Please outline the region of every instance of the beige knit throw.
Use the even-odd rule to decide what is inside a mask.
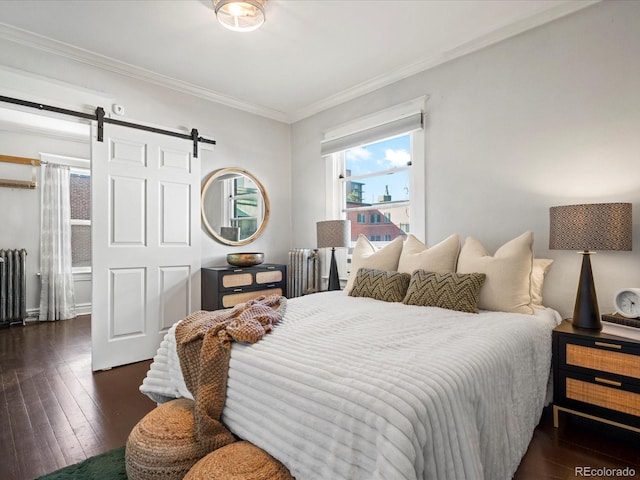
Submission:
[[[261,339],[283,318],[286,308],[286,298],[277,294],[267,297],[263,296],[237,305],[230,310],[198,311],[188,316],[177,325],[175,333],[177,346],[177,351],[185,383],[195,400],[195,410],[196,434],[198,439],[209,452],[220,446],[216,438],[228,431],[219,422],[226,398],[226,388],[232,341],[254,343]]]

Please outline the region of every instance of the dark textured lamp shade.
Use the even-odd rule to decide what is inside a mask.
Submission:
[[[350,246],[351,226],[350,220],[331,220],[327,221],[317,222],[317,248],[332,248],[331,262],[330,266],[328,290],[339,290],[340,288],[338,272],[335,257],[335,248],[346,248]]]
[[[632,250],[632,223],[631,219],[632,209],[632,203],[603,203],[599,204],[585,204],[550,207],[550,226],[549,249],[564,249],[590,251],[605,250]]]
[[[602,329],[591,267],[590,255],[595,250],[632,250],[632,203],[602,203],[598,204],[584,204],[550,207],[550,226],[549,249],[561,249],[580,250],[583,255],[582,265],[572,323],[578,327],[597,330]]]

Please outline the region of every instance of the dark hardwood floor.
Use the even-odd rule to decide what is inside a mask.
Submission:
[[[0,375],[2,390],[0,397],[0,479],[29,480],[97,454],[124,445],[130,430],[155,404],[137,390],[151,362],[143,362],[96,373],[91,373],[90,334],[90,317],[84,316],[76,319],[56,322],[32,323],[0,330]]]
[[[125,444],[130,429],[156,405],[137,390],[149,366],[147,361],[92,374],[90,364],[90,317],[51,323],[30,323],[26,326],[0,330],[0,377],[2,388],[0,399],[0,479],[15,480],[28,480]],[[545,411],[531,443],[514,478],[518,480],[563,479],[583,478],[575,472],[575,467],[603,468],[634,468],[636,478],[640,479],[640,434],[561,414],[561,427],[554,430],[550,411]]]

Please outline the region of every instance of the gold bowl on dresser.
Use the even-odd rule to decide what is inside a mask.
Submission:
[[[252,253],[233,253],[227,254],[227,263],[234,266],[245,267],[257,265],[263,263],[264,259],[264,253],[250,252]]]

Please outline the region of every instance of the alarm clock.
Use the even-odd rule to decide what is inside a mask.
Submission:
[[[626,288],[617,292],[614,296],[614,304],[618,314],[628,318],[640,318],[640,288]]]

